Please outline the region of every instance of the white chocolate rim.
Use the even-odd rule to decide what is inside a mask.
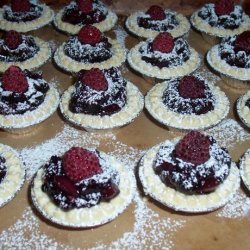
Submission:
[[[190,47],[190,50],[191,54],[189,59],[181,65],[175,67],[165,68],[167,67],[160,68],[144,61],[141,59],[141,55],[139,52],[139,48],[146,42],[141,42],[138,44],[129,51],[127,58],[129,64],[132,68],[138,72],[147,76],[154,77],[161,79],[164,79],[175,78],[190,74],[191,73],[197,69],[200,65],[200,59],[199,55],[194,49]]]
[[[18,191],[20,190],[24,183],[25,179],[25,172],[23,164],[20,159],[17,152],[15,150],[8,146],[3,144],[0,144],[0,155],[2,155],[6,160],[5,164],[7,168],[7,172],[6,175],[3,180],[0,184],[0,207],[4,206],[7,203],[14,198]]]
[[[219,51],[218,50],[219,46],[217,45],[216,45],[209,50],[206,57],[207,61],[212,68],[216,71],[221,73],[222,74],[238,80],[245,81],[246,81],[250,80],[250,68],[246,69],[242,68],[239,68],[235,66],[231,66],[228,64],[217,55],[219,55]]]
[[[250,192],[250,149],[248,149],[243,156],[240,161],[240,172],[241,178],[244,184]]]
[[[200,11],[197,11],[193,13],[190,19],[192,25],[198,30],[212,36],[223,37],[235,35],[242,33],[242,32],[250,29],[250,19],[247,15],[243,13],[243,17],[244,21],[243,22],[238,28],[234,29],[233,30],[229,29],[214,27],[211,26],[201,18],[198,16],[198,12]]]
[[[69,87],[69,89],[62,94],[60,105],[60,109],[64,117],[68,120],[74,124],[84,128],[85,129],[109,129],[117,127],[120,127],[132,122],[140,113],[144,106],[144,100],[143,96],[135,85],[128,81],[127,82],[127,102],[125,106],[118,112],[110,116],[97,116],[85,114],[77,113],[73,113],[68,109],[69,103],[71,96],[75,89],[74,86]]]
[[[43,10],[42,15],[38,18],[31,21],[23,22],[11,22],[3,18],[4,11],[2,7],[2,9],[0,9],[0,26],[2,30],[6,30],[7,31],[11,30],[15,30],[23,33],[38,29],[50,23],[54,18],[54,12],[51,8],[46,5],[42,4]]]
[[[133,33],[134,35],[145,38],[152,38],[159,34],[161,32],[149,29],[148,29],[138,26],[137,19],[139,17],[140,17],[142,12],[140,11],[132,14],[127,18],[125,24],[129,31]],[[179,13],[174,12],[176,18],[179,23],[174,29],[168,31],[174,38],[183,36],[184,35],[188,33],[190,29],[190,24],[187,18],[183,15]]]
[[[52,202],[47,194],[43,192],[41,188],[42,184],[42,176],[43,170],[39,169],[33,181],[31,192],[32,201],[41,214],[49,220],[55,223],[60,225],[78,228],[85,228],[97,226],[101,225],[113,220],[127,208],[132,201],[134,196],[136,186],[134,174],[124,166],[122,162],[117,160],[113,157],[106,154],[102,152],[100,152],[101,157],[108,161],[109,161],[110,165],[118,171],[120,177],[120,181],[119,185],[120,193],[114,198],[108,202],[102,202],[97,205],[90,208],[75,208],[68,211],[63,210],[57,206]]]
[[[236,110],[239,117],[242,122],[248,127],[250,127],[250,109],[245,105],[247,100],[250,98],[250,90],[249,90],[237,100],[236,105]]]
[[[43,103],[36,108],[36,109],[32,111],[28,111],[23,114],[17,115],[0,115],[0,128],[7,129],[20,129],[29,127],[36,124],[40,123],[50,117],[56,110],[58,106],[59,102],[59,94],[57,90],[53,87],[50,84],[50,88],[49,90],[46,94],[46,96]]]
[[[88,70],[92,68],[107,69],[111,67],[118,67],[126,60],[126,56],[125,49],[115,40],[113,40],[109,38],[110,39],[108,39],[112,46],[113,53],[112,57],[107,60],[104,61],[99,63],[87,63],[79,62],[67,56],[64,52],[64,47],[65,43],[62,44],[56,51],[54,57],[54,59],[57,65],[64,70],[68,72],[78,72],[83,69]]]
[[[180,114],[172,111],[163,103],[162,98],[163,93],[167,86],[168,82],[164,82],[156,85],[149,91],[145,98],[145,107],[154,118],[161,123],[165,125],[180,129],[194,130],[198,130],[208,128],[217,124],[221,121],[228,115],[230,107],[229,101],[224,92],[223,92],[216,86],[209,84],[209,87],[211,90],[215,99],[215,104],[214,109],[205,114],[198,115],[192,114]]]
[[[4,72],[12,65],[18,66],[19,67],[23,70],[25,69],[32,70],[36,69],[43,65],[44,64],[50,59],[51,55],[51,50],[49,45],[50,44],[36,37],[34,37],[35,41],[35,42],[40,49],[39,49],[38,53],[34,55],[34,57],[28,59],[22,62],[6,62],[0,61],[0,72]]]
[[[60,30],[69,34],[77,34],[83,26],[84,25],[75,25],[62,21],[62,17],[64,10],[65,9],[61,9],[56,15],[54,21],[54,25]],[[100,30],[101,32],[105,32],[111,30],[115,25],[118,19],[117,15],[115,13],[110,10],[108,10],[108,13],[105,19],[102,21],[98,23],[94,23],[93,26],[94,26]]]
[[[141,160],[139,168],[139,175],[145,194],[150,196],[164,205],[173,209],[176,211],[180,211],[192,213],[196,213],[207,212],[215,210],[220,207],[224,206],[234,195],[238,189],[240,185],[239,171],[237,168],[235,163],[232,163],[230,173],[226,180],[216,188],[214,192],[207,194],[187,195],[167,186],[161,181],[159,176],[154,173],[153,167],[153,163],[156,155],[159,149],[162,144],[159,144],[148,150]]]

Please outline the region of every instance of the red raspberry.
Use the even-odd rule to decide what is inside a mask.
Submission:
[[[164,32],[159,34],[154,38],[152,46],[153,51],[159,51],[163,53],[168,53],[172,51],[174,47],[174,40],[171,34],[167,32]]]
[[[11,10],[14,12],[27,12],[29,11],[31,6],[29,1],[27,0],[12,0],[11,3]]]
[[[234,8],[234,4],[233,0],[218,0],[215,4],[215,12],[218,16],[225,15],[229,15],[232,11],[233,13]]]
[[[210,142],[209,137],[204,135],[197,131],[191,131],[181,139],[178,143],[175,148],[175,153],[176,157],[177,157],[183,160],[183,161],[191,163],[195,165],[199,165],[205,162],[209,159],[209,150]]]
[[[78,34],[78,38],[81,43],[86,44],[94,45],[100,42],[102,37],[102,34],[99,29],[93,26],[87,25],[82,27]]]
[[[240,51],[241,50],[246,51],[244,52],[250,53],[250,31],[244,31],[244,32],[240,34],[236,37],[235,44],[235,48]]]
[[[69,196],[75,198],[77,197],[77,189],[71,181],[65,176],[54,176],[54,182],[57,188],[62,191],[66,193]]]
[[[4,39],[5,43],[8,47],[8,48],[12,49],[16,49],[22,42],[22,35],[16,31],[12,30],[11,30],[9,31],[5,34],[5,35]]]
[[[80,147],[73,147],[65,153],[63,157],[63,168],[67,176],[71,181],[76,182],[80,181],[87,178],[91,177],[94,175],[99,174],[103,172],[100,165],[98,157],[92,152],[86,149],[84,149]]]
[[[180,81],[178,88],[179,94],[184,98],[191,98],[195,99],[196,98],[200,98],[204,97],[204,83],[196,77],[194,76],[184,76]]]
[[[84,84],[90,87],[95,90],[99,91],[103,91],[107,90],[108,86],[108,83],[103,72],[99,69],[95,68],[93,68],[89,70],[84,72],[81,76],[80,74],[80,81]]]
[[[85,14],[88,14],[92,12],[93,10],[93,1],[91,0],[77,0],[77,2],[79,10]]]
[[[14,92],[20,93],[24,93],[28,88],[28,82],[26,76],[22,70],[19,67],[15,66],[10,66],[4,73],[2,76],[2,85],[4,90]]]
[[[165,17],[165,13],[164,11],[161,7],[156,5],[152,5],[148,10],[146,13],[147,14],[149,14],[151,18],[151,19],[156,20],[164,20],[166,16]]]

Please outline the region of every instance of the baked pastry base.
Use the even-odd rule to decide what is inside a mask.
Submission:
[[[5,72],[11,65],[15,65],[21,68],[22,70],[27,69],[32,71],[38,68],[44,64],[50,59],[51,55],[51,50],[49,45],[50,44],[46,42],[40,39],[41,38],[34,37],[36,43],[40,49],[37,54],[34,55],[34,57],[28,59],[22,62],[6,62],[0,61],[0,72]]]
[[[187,195],[172,188],[168,187],[161,181],[159,176],[155,174],[153,169],[153,165],[156,155],[162,144],[159,144],[148,150],[141,160],[139,168],[139,176],[145,193],[161,203],[177,211],[180,211],[192,213],[197,213],[213,211],[214,210],[225,205],[234,195],[240,186],[239,171],[234,163],[232,163],[230,173],[226,180],[220,185],[217,188],[214,192],[207,194],[201,194]]]
[[[47,194],[43,192],[41,188],[42,184],[42,176],[43,170],[39,169],[33,181],[31,189],[31,194],[32,200],[34,204],[44,217],[53,222],[64,226],[75,227],[79,227],[83,228],[92,227],[104,224],[114,219],[125,210],[132,201],[134,195],[135,189],[135,178],[132,172],[127,169],[121,162],[117,160],[113,157],[106,154],[102,152],[100,152],[101,157],[108,161],[110,165],[116,169],[119,173],[120,179],[119,187],[120,191],[119,195],[114,198],[108,202],[102,202],[97,205],[90,208],[75,208],[68,211],[63,210],[52,202]]]
[[[147,29],[139,26],[137,20],[138,17],[142,16],[143,12],[139,11],[132,14],[127,18],[125,24],[128,30],[138,37],[148,38],[152,38],[159,34],[160,32],[151,29]],[[179,13],[175,13],[175,17],[179,23],[180,24],[173,29],[168,31],[174,38],[183,36],[189,32],[190,28],[190,24],[187,18],[183,15]]]
[[[162,96],[165,89],[168,83],[164,82],[156,85],[150,90],[145,98],[145,107],[154,118],[161,123],[168,126],[180,129],[193,130],[198,130],[208,128],[217,124],[226,117],[229,111],[230,105],[229,101],[225,94],[217,87],[213,85],[209,84],[209,86],[214,95],[215,99],[215,106],[213,110],[205,114],[198,115],[192,114],[193,115],[185,114],[179,114],[170,110],[162,101]]]
[[[56,15],[54,21],[54,25],[60,30],[69,34],[77,34],[83,26],[84,25],[75,25],[62,21],[62,14],[63,16],[64,9],[61,9]],[[93,24],[93,26],[97,27],[101,32],[105,32],[111,30],[115,25],[118,19],[117,15],[113,12],[110,10],[109,9],[108,14],[104,20],[98,23]]]
[[[5,165],[6,163],[7,171],[6,176],[0,184],[0,207],[4,206],[4,205],[15,197],[16,193],[20,190],[24,183],[25,179],[25,171],[23,165],[23,164],[19,158],[18,154],[15,150],[8,146],[3,144],[0,144],[0,155],[2,155],[6,160]]]
[[[243,181],[243,182],[249,191],[250,191],[250,149],[248,149],[243,156],[240,161],[240,172],[241,178]]]
[[[144,101],[143,96],[135,85],[128,81],[127,82],[127,102],[125,106],[118,112],[110,116],[106,115],[107,116],[96,116],[87,114],[79,113],[73,113],[68,109],[69,103],[71,96],[76,87],[72,86],[66,91],[65,91],[61,98],[60,109],[64,117],[71,122],[76,125],[88,130],[94,129],[98,130],[103,129],[109,129],[117,127],[120,127],[132,122],[140,113],[142,110],[144,105]]]
[[[5,129],[9,132],[20,134],[29,132],[32,127],[42,122],[51,116],[56,110],[58,106],[59,102],[59,95],[57,91],[54,87],[50,86],[50,88],[46,95],[44,102],[35,109],[36,110],[25,112],[24,114],[16,115],[0,115],[0,128]]]
[[[242,122],[248,127],[250,127],[250,109],[245,105],[247,100],[250,98],[250,91],[248,91],[237,100],[236,106],[236,110],[239,117]]]
[[[191,54],[189,59],[181,65],[180,66],[167,68],[165,67],[160,69],[160,68],[149,63],[148,63],[141,59],[141,55],[139,51],[139,49],[145,42],[141,42],[132,48],[128,54],[127,59],[129,63],[130,66],[135,70],[147,76],[154,77],[161,79],[167,79],[180,77],[191,73],[197,69],[200,65],[200,58],[198,53],[192,48],[190,48]]]
[[[54,18],[54,11],[46,5],[41,5],[43,6],[43,10],[42,15],[38,18],[34,20],[25,22],[12,22],[5,19],[4,18],[3,16],[4,12],[3,8],[0,9],[0,29],[8,31],[11,30],[13,30],[24,33],[27,32],[38,29],[50,23]]]

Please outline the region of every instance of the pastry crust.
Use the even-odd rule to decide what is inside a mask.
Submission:
[[[127,59],[131,67],[135,70],[143,74],[151,77],[155,77],[161,79],[166,79],[180,77],[191,73],[197,69],[200,65],[200,59],[199,55],[194,49],[190,47],[190,50],[191,54],[189,59],[181,65],[174,67],[170,67],[168,68],[164,67],[160,69],[160,68],[144,61],[141,59],[141,55],[139,51],[140,47],[144,45],[145,45],[146,42],[141,42],[132,48],[128,54]]]
[[[250,127],[250,110],[246,105],[247,100],[250,98],[250,91],[248,91],[240,97],[237,101],[236,106],[236,110],[238,115],[241,120],[246,126]]]
[[[68,108],[70,99],[72,94],[76,87],[72,86],[66,91],[65,91],[61,98],[60,109],[65,118],[71,122],[85,129],[109,129],[117,127],[120,127],[132,122],[140,113],[144,106],[144,100],[143,96],[140,92],[137,87],[128,81],[127,84],[127,102],[125,106],[118,112],[110,116],[97,116],[86,114],[76,113],[72,113]]]
[[[5,72],[11,65],[15,65],[19,67],[23,70],[26,69],[30,70],[34,70],[38,68],[44,64],[50,59],[51,55],[51,50],[49,45],[50,44],[46,42],[40,39],[41,38],[34,37],[35,42],[40,49],[39,49],[38,53],[33,56],[35,57],[33,57],[21,62],[6,62],[0,61],[0,72]]]
[[[61,9],[56,15],[54,21],[54,25],[60,30],[65,32],[69,34],[77,34],[83,26],[84,25],[75,25],[62,21],[62,17],[64,10],[65,9]],[[117,15],[113,12],[110,10],[108,10],[108,13],[105,19],[102,22],[91,24],[100,30],[101,32],[105,32],[111,30],[115,25],[118,19]]]
[[[46,96],[43,103],[36,108],[35,110],[26,112],[24,114],[16,115],[0,115],[0,127],[9,131],[17,129],[23,129],[37,124],[40,123],[45,120],[55,112],[58,106],[59,102],[59,95],[57,91],[54,87],[50,86],[49,90],[46,94]]]
[[[196,130],[204,129],[213,126],[217,124],[226,117],[229,111],[230,105],[229,101],[225,94],[216,86],[209,84],[210,89],[213,94],[215,101],[214,109],[205,114],[198,115],[192,114],[180,114],[170,110],[167,106],[163,103],[162,98],[163,93],[168,83],[166,80],[166,82],[160,83],[156,85],[150,90],[145,98],[145,107],[154,118],[161,123],[165,125],[181,129]]]
[[[249,81],[250,79],[250,68],[241,68],[234,66],[229,65],[226,61],[222,60],[220,56],[219,55],[219,45],[216,45],[209,50],[206,58],[209,64],[214,70],[219,72],[222,74],[238,80],[245,81]]]
[[[98,63],[87,63],[79,62],[71,58],[64,53],[64,47],[65,43],[64,43],[57,49],[55,53],[54,58],[55,61],[58,66],[66,71],[76,73],[74,72],[78,72],[83,69],[88,70],[92,68],[107,69],[111,67],[118,67],[126,60],[126,56],[124,48],[118,43],[118,41],[108,38],[108,41],[111,43],[112,47],[113,54],[111,58],[102,62]]]
[[[159,34],[161,32],[150,29],[147,29],[138,25],[137,18],[142,16],[143,14],[144,16],[144,12],[139,11],[132,14],[128,17],[125,23],[125,24],[129,31],[133,33],[134,35],[145,38],[152,38]],[[190,24],[187,18],[183,15],[179,13],[173,12],[174,13],[176,18],[179,23],[174,29],[168,31],[174,38],[183,36],[184,35],[188,33],[190,29]]]
[[[5,164],[7,168],[7,172],[6,175],[3,180],[0,184],[0,207],[4,206],[4,205],[15,197],[16,193],[20,190],[24,183],[25,177],[25,172],[22,161],[19,158],[18,154],[15,150],[8,146],[3,144],[0,144],[0,155],[2,155],[5,159],[6,160]]]
[[[66,212],[52,202],[47,194],[43,192],[41,188],[42,184],[42,176],[43,170],[39,169],[33,181],[33,184],[31,190],[31,196],[34,204],[41,213],[45,217],[53,222],[64,226],[75,227],[79,227],[83,228],[92,227],[104,224],[114,219],[125,210],[132,201],[135,191],[135,178],[132,172],[127,169],[122,163],[123,162],[117,160],[113,157],[106,154],[102,152],[100,152],[101,157],[108,161],[111,166],[118,171],[120,177],[120,181],[119,185],[120,193],[116,197],[112,199],[108,202],[102,202],[95,206],[88,208],[75,208]]]
[[[12,22],[5,19],[4,20],[3,13],[4,15],[4,10],[2,7],[0,10],[0,29],[8,31],[11,30],[13,30],[24,33],[27,32],[38,29],[50,23],[54,18],[54,12],[51,8],[46,5],[42,4],[43,10],[42,15],[38,18],[31,21],[21,22]]]
[[[169,207],[177,211],[182,211],[186,212],[195,213],[206,212],[211,211],[223,206],[233,197],[240,185],[239,172],[234,162],[231,164],[231,168],[230,173],[226,180],[221,184],[217,188],[214,192],[207,194],[201,194],[187,195],[172,188],[168,187],[161,181],[159,176],[155,174],[153,169],[153,165],[156,155],[160,147],[165,143],[161,143],[148,150],[141,160],[139,168],[139,176],[143,186],[144,192],[156,200]]]
[[[250,191],[250,149],[248,149],[243,156],[240,161],[240,174],[243,181],[243,182],[249,191]]]
[[[242,33],[242,32],[250,29],[250,19],[247,15],[243,13],[243,21],[241,25],[237,28],[232,30],[233,29],[228,29],[216,27],[213,27],[206,22],[201,18],[198,15],[199,10],[195,12],[194,12],[191,17],[190,20],[192,25],[198,30],[205,33],[213,36],[222,37],[230,36]]]

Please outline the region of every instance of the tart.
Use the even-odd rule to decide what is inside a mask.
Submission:
[[[9,66],[14,65],[18,66],[23,69],[27,69],[32,70],[38,68],[47,62],[51,56],[51,50],[48,43],[44,41],[39,38],[22,34],[18,32],[12,30],[5,33],[4,37],[0,41],[0,72],[4,72]]]
[[[190,29],[190,25],[187,18],[181,14],[167,9],[163,10],[160,6],[152,5],[146,12],[140,11],[134,13],[130,15],[127,19],[125,24],[128,30],[137,36],[145,38],[152,38],[156,36],[162,32],[168,32],[174,37],[180,37],[188,33]]]
[[[238,35],[227,37],[222,39],[221,43],[213,47],[208,51],[207,56],[207,60],[210,66],[215,70],[220,73],[222,78],[226,84],[230,87],[234,89],[249,89],[250,73],[250,31],[246,31]]]
[[[230,105],[229,101],[224,92],[219,89],[219,87],[215,86],[196,74],[166,81],[162,83],[159,83],[152,88],[148,93],[145,99],[145,105],[150,114],[158,121],[164,125],[180,129],[187,129],[198,130],[208,128],[217,124],[226,117],[229,111]]]
[[[116,218],[119,214],[123,212],[132,201],[135,189],[135,180],[132,171],[128,171],[124,165],[113,157],[99,151],[86,149],[79,147],[73,147],[66,152],[63,156],[53,156],[43,167],[39,169],[32,183],[31,192],[32,199],[34,204],[43,216],[55,223],[65,226],[76,227],[92,227],[104,224]]]
[[[92,25],[98,28],[102,32],[108,31],[113,28],[116,23],[118,19],[116,14],[106,7],[101,1],[97,0],[78,0],[76,1],[72,1],[66,6],[57,13],[55,17],[54,23],[56,27],[60,30],[70,34],[77,34],[83,26],[88,25]]]
[[[241,96],[240,97],[237,101],[236,106],[236,110],[239,117],[242,122],[248,127],[250,127],[250,91],[247,91],[246,93]]]
[[[55,112],[59,103],[59,95],[56,89],[48,84],[42,77],[42,75],[38,73],[33,73],[27,70],[22,71],[18,66],[10,66],[0,78],[0,128],[15,133],[24,133],[35,127],[33,126],[42,122]]]
[[[99,31],[96,27],[88,25],[81,28],[78,35],[74,35],[70,37],[68,41],[63,43],[56,51],[54,57],[55,62],[58,66],[66,71],[71,72],[77,72],[83,69],[88,70],[86,69],[97,68],[104,69],[112,67],[117,67],[121,65],[126,59],[125,52],[124,48],[118,42],[107,37]]]
[[[3,8],[0,8],[0,25],[1,29],[7,31],[11,30],[15,30],[19,32],[27,32],[38,29],[48,24],[52,21],[54,17],[54,13],[52,9],[50,9],[47,5],[38,3],[36,1],[20,0],[12,0],[10,5],[4,5]]]
[[[141,160],[139,170],[139,176],[143,186],[145,193],[161,203],[177,211],[181,211],[193,213],[200,212],[206,212],[214,210],[226,204],[233,196],[239,187],[240,183],[239,172],[235,163],[233,163],[226,149],[220,147],[211,136],[206,136],[197,131],[191,131],[181,139],[168,140],[148,150]]]
[[[250,162],[250,150],[248,149],[241,158],[240,161],[240,171],[241,179],[242,179],[244,184],[250,192],[250,168],[249,170]]]
[[[88,71],[80,71],[77,82],[66,91],[64,93],[61,98],[60,105],[60,109],[64,117],[71,122],[87,130],[98,129],[109,129],[122,126],[132,122],[140,113],[142,111],[144,104],[144,100],[142,95],[136,86],[122,77],[120,71],[116,68],[112,68],[103,70],[97,69],[92,69]]]
[[[148,40],[141,42],[130,50],[127,58],[130,66],[135,70],[147,76],[162,79],[166,79],[178,77],[186,75],[191,73],[199,67],[200,63],[200,58],[198,53],[194,49],[190,47],[186,40],[182,38],[173,38],[169,32],[163,32],[158,35],[154,38],[149,38]]]
[[[18,153],[15,150],[8,146],[3,144],[0,144],[0,207],[4,206],[4,205],[15,197],[16,193],[20,190],[24,183],[25,177],[25,172],[23,164],[19,157]]]
[[[218,39],[216,38],[222,38],[227,36],[231,36],[239,34],[246,30],[250,30],[250,18],[243,12],[242,6],[233,4],[235,3],[231,0],[219,0],[215,3],[210,3],[206,4],[200,9],[193,13],[191,17],[191,23],[197,30],[201,31],[204,38],[207,41],[211,44],[217,43]]]

